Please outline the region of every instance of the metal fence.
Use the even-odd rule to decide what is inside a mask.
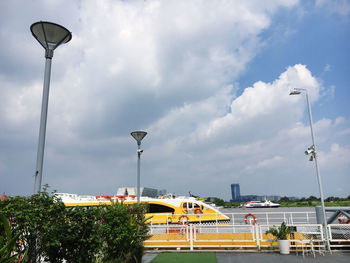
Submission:
[[[256,250],[267,249],[275,250],[279,248],[272,236],[264,233],[273,225],[269,224],[234,224],[217,224],[209,225],[201,224],[179,225],[152,225],[150,228],[149,239],[144,242],[145,248],[186,249],[192,250],[197,249],[252,249]],[[326,242],[322,225],[318,224],[288,224],[294,228],[292,232],[289,236],[290,245],[292,250],[298,251],[302,248],[307,247],[314,249],[324,250]],[[339,224],[328,225],[328,235],[330,239],[330,249],[348,249],[350,246],[350,225]]]
[[[296,224],[316,224],[316,213],[311,211],[299,212],[293,212],[295,211],[287,212],[272,212],[254,212],[255,220],[257,224],[275,225],[273,224],[279,225],[283,222],[286,222],[291,225]],[[254,219],[250,217],[246,219],[246,216],[250,214],[249,212],[244,212],[242,213],[224,213],[224,215],[228,216],[230,222],[234,224],[246,224],[246,221],[251,224]],[[178,218],[183,214],[175,214],[169,215],[159,214],[155,214],[150,220],[150,224],[153,225],[159,224],[159,223],[164,221],[164,216],[166,216],[166,222],[172,222],[172,217]],[[208,215],[211,215],[212,220],[214,223],[218,223],[218,214],[196,214],[196,220],[200,223],[205,223],[208,219]]]
[[[316,224],[316,216],[315,212],[254,212],[256,223],[270,225],[274,225],[274,224],[278,225],[282,223],[282,222],[286,222],[290,224]],[[232,222],[235,224],[245,224],[246,216],[250,214],[246,212],[247,213],[224,213],[230,218],[230,222]],[[246,221],[253,221],[252,217],[248,217]]]

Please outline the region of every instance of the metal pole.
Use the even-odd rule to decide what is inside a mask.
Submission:
[[[140,202],[140,162],[141,152],[140,147],[141,143],[142,142],[138,143],[138,154],[137,171],[137,204],[141,203]]]
[[[42,100],[41,116],[39,132],[39,141],[38,146],[37,157],[35,177],[35,182],[34,193],[37,193],[41,191],[42,174],[45,142],[46,131],[47,115],[48,108],[49,90],[50,82],[51,66],[53,51],[51,52],[46,52],[45,72],[44,77],[43,93]]]
[[[310,105],[308,92],[309,91],[305,90],[308,108],[309,117],[310,123],[311,134],[312,138],[312,142],[314,149],[314,157],[316,170],[319,188],[322,209],[323,219],[323,223],[326,240],[328,250],[329,248],[330,250],[330,245],[328,235],[327,223],[327,219],[325,209],[325,207],[323,195],[323,190],[318,163],[316,148],[315,140],[314,136],[313,125],[311,107]]]

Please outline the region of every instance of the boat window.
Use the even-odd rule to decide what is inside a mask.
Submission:
[[[200,206],[199,205],[195,203],[194,206],[194,208],[200,208]]]
[[[192,203],[188,203],[188,208],[192,208]]]
[[[149,212],[152,213],[173,213],[175,210],[172,208],[164,205],[156,204],[149,204]]]

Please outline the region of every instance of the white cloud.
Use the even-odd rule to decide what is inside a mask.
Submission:
[[[60,191],[95,194],[113,192],[121,185],[131,185],[135,182],[136,144],[129,134],[132,130],[144,129],[150,132],[141,144],[145,151],[142,157],[142,184],[183,194],[189,190],[206,195],[217,195],[229,200],[229,185],[233,180],[241,183],[241,188],[260,194],[282,194],[303,195],[311,190],[297,184],[305,178],[305,185],[313,185],[313,179],[304,176],[314,171],[302,153],[310,140],[310,129],[305,119],[306,107],[305,96],[289,96],[290,88],[307,88],[313,103],[321,100],[321,84],[304,64],[291,65],[273,81],[265,82],[257,80],[240,95],[235,84],[247,65],[257,54],[263,45],[263,33],[272,25],[273,17],[281,8],[294,8],[299,1],[167,1],[106,1],[69,2],[69,16],[54,11],[63,6],[62,2],[33,1],[23,8],[1,3],[0,13],[13,18],[0,24],[1,33],[16,27],[16,33],[0,52],[2,59],[0,69],[0,120],[2,124],[0,138],[1,179],[6,175],[5,186],[13,193],[30,193],[34,167],[39,120],[44,59],[42,49],[30,35],[28,27],[41,14],[49,14],[43,19],[61,23],[73,32],[73,40],[56,50],[53,61],[43,182]],[[342,144],[349,126],[345,118],[317,120],[315,126],[323,158],[333,159],[340,153],[347,157],[349,146]],[[339,182],[344,182],[344,172],[349,168],[343,157],[339,162]],[[13,48],[19,43],[25,43],[18,53]],[[283,187],[286,180],[290,180],[288,187]],[[341,145],[337,151],[332,145]],[[24,184],[17,186],[19,180]],[[0,40],[6,39],[0,34]]]
[[[342,168],[347,167],[350,165],[350,150],[349,146],[341,146],[337,143],[333,143],[330,148],[330,152],[320,152],[319,155],[320,161],[322,165],[325,169],[337,169],[334,171],[337,171]],[[350,182],[350,179],[348,179],[348,182]]]
[[[281,121],[280,125],[283,126],[288,117],[292,117],[294,114],[298,117],[302,116],[303,110],[300,98],[293,98],[289,96],[289,93],[292,88],[302,88],[307,89],[311,97],[311,101],[315,101],[318,97],[320,88],[315,78],[313,78],[310,71],[303,65],[295,65],[294,67],[290,67],[276,80],[272,83],[256,82],[252,87],[246,88],[241,96],[232,101],[230,113],[226,114],[224,117],[213,120],[205,132],[206,136],[211,136],[220,133],[224,130],[231,129],[253,122],[262,122],[265,118],[267,122],[266,124],[270,124],[267,119],[273,119]],[[291,111],[292,107],[295,111]]]

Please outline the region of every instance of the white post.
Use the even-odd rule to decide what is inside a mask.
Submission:
[[[256,237],[256,239],[257,249],[260,250],[260,232],[259,227],[258,225],[254,225],[254,229]]]
[[[323,190],[318,163],[315,140],[314,136],[313,125],[311,108],[309,100],[309,96],[307,90],[305,90],[307,101],[308,109],[310,124],[311,133],[313,146],[314,148],[314,154],[313,152],[314,157],[316,170],[319,188],[320,194],[321,203],[322,207],[323,219],[323,226],[325,230],[326,240],[327,248],[330,249],[330,245],[327,232],[327,220],[323,195]]]
[[[190,233],[190,250],[193,251],[193,229],[192,224],[189,225]]]

